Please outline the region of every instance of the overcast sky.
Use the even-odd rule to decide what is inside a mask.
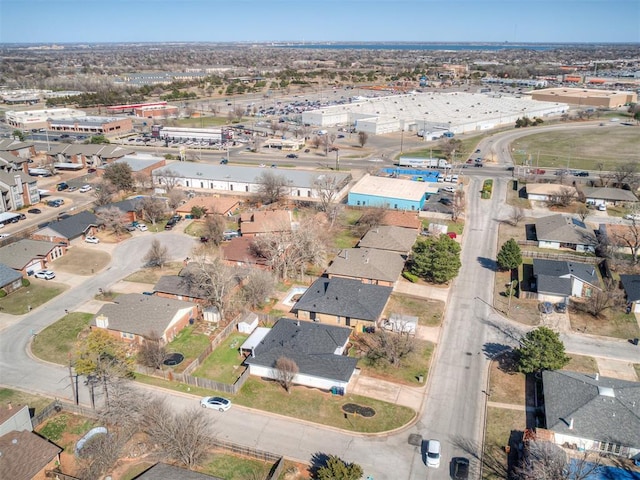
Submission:
[[[640,0],[411,0],[121,0],[0,0],[0,43],[131,42],[207,41],[218,42],[306,42],[329,41],[371,42],[382,41],[446,42],[558,42],[609,42],[640,43]]]

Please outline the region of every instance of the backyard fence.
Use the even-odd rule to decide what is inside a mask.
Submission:
[[[593,264],[598,264],[602,259],[598,257],[590,256],[582,256],[567,254],[558,253],[542,252],[526,250],[522,250],[520,254],[524,257],[539,259],[546,259],[564,261],[573,262],[577,262]]]
[[[218,345],[224,341],[236,328],[241,314],[239,314],[213,338],[207,348],[189,365],[185,369],[183,373],[186,375],[190,375],[193,371],[199,367]]]

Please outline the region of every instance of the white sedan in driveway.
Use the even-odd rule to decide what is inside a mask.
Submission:
[[[55,278],[55,274],[53,271],[47,270],[42,270],[35,273],[34,276],[36,278],[48,280]]]
[[[87,184],[88,185],[83,185],[79,190],[80,193],[85,193],[91,190],[92,190],[92,186]]]
[[[231,401],[225,398],[221,397],[214,396],[212,397],[204,397],[200,403],[203,408],[210,408],[219,410],[221,412],[228,411],[231,407]]]
[[[98,238],[93,236],[88,236],[85,238],[85,242],[88,243],[97,244],[100,242]]]
[[[138,224],[137,227],[138,230],[142,232],[148,231],[148,227],[144,224]]]

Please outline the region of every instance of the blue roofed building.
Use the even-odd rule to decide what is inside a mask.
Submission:
[[[428,197],[438,191],[437,184],[427,183],[395,178],[365,175],[350,190],[348,196],[348,205],[353,206],[376,207],[399,210],[411,210],[418,211],[422,209]]]

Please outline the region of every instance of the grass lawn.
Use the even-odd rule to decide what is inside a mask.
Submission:
[[[79,333],[88,326],[94,315],[90,313],[74,312],[65,316],[61,319],[46,328],[39,333],[32,343],[32,353],[38,358],[46,361],[63,365],[68,364],[69,359],[68,354],[73,353],[76,347],[77,338]]]
[[[203,473],[228,480],[244,480],[254,478],[259,479],[266,478],[273,464],[268,462],[264,462],[256,459],[219,452],[214,454],[208,459],[204,461]]]
[[[66,254],[52,262],[51,266],[54,271],[58,270],[79,275],[92,275],[106,267],[110,263],[111,257],[108,253],[94,249],[79,247],[75,247],[69,250]]]
[[[407,358],[403,360],[402,365],[398,368],[388,365],[370,365],[366,359],[362,358],[358,365],[362,372],[368,376],[405,384],[410,385],[420,385],[419,376],[426,378],[430,365],[430,361],[434,348],[434,344],[428,341],[415,339],[416,349]]]
[[[131,466],[124,472],[122,476],[122,480],[133,480],[137,477],[142,473],[152,467],[156,463],[146,462],[141,462]]]
[[[526,416],[525,411],[489,407],[487,410],[486,425],[486,432],[484,450],[484,460],[483,479],[492,480],[504,479],[507,465],[507,456],[503,449],[508,444],[512,430],[523,431],[526,426]]]
[[[572,329],[580,332],[611,337],[625,339],[640,337],[640,330],[634,315],[625,313],[622,307],[616,308],[615,307],[602,313],[600,317],[596,318],[588,313],[572,308],[569,309],[569,315]]]
[[[414,418],[415,412],[409,408],[357,395],[335,396],[318,390],[300,386],[294,386],[289,395],[275,382],[250,377],[246,382],[238,395],[223,394],[237,404],[334,427],[357,432],[375,433],[391,430],[407,424]],[[205,396],[218,392],[168,381],[143,375],[136,374],[136,381],[194,395]],[[341,406],[346,403],[355,403],[373,408],[377,414],[370,418],[352,417],[345,419]],[[192,401],[197,405],[198,397]]]
[[[202,353],[207,348],[210,343],[210,339],[207,335],[194,333],[194,326],[188,326],[181,331],[167,346],[167,351],[179,353],[183,354],[185,358],[183,362],[174,369],[176,372],[180,372]]]
[[[150,284],[155,284],[161,276],[168,275],[177,275],[183,267],[183,262],[173,262],[166,265],[162,268],[144,268],[135,272],[124,279],[125,281]]]
[[[505,371],[501,369],[498,361],[491,362],[490,379],[490,401],[524,406],[526,401],[525,378],[524,374],[516,372]]]
[[[443,301],[427,299],[418,299],[397,294],[391,294],[384,316],[388,317],[392,313],[396,313],[419,317],[419,325],[432,326],[440,326],[442,319],[445,305]]]
[[[525,182],[518,182],[518,190],[513,190],[513,182],[510,182],[508,188],[507,187],[506,203],[515,207],[519,207],[525,209],[530,209],[531,205],[530,201],[526,198],[525,187]]]
[[[68,288],[66,285],[52,281],[31,278],[29,286],[23,287],[0,299],[0,311],[13,315],[23,315],[30,311],[29,307],[34,309],[44,304],[64,291]]]
[[[498,310],[504,312],[509,312],[509,318],[526,325],[535,326],[540,323],[540,314],[538,310],[538,303],[537,299],[531,299],[519,298],[515,296],[511,297],[511,304],[509,309],[509,297],[505,295],[506,287],[510,280],[510,272],[497,271],[495,275],[494,300],[493,306]],[[518,275],[522,285],[523,279],[523,265],[528,266],[532,265],[532,258],[523,258],[523,263],[518,270]]]
[[[571,359],[569,363],[561,370],[573,371],[581,373],[590,374],[599,373],[599,371],[596,360],[592,357],[579,355],[575,354],[567,354]]]
[[[513,151],[525,153],[514,153],[514,162],[520,166],[529,154],[536,159],[536,163],[542,168],[552,167],[585,170],[598,170],[598,164],[603,163],[603,170],[614,170],[617,165],[630,163],[637,159],[637,153],[640,149],[640,136],[636,127],[621,127],[617,125],[611,128],[606,128],[595,126],[591,129],[573,130],[570,136],[563,132],[552,132],[536,133],[532,129],[532,135],[516,139],[512,144]]]
[[[11,403],[12,407],[16,410],[22,406],[26,405],[31,409],[34,414],[38,414],[48,405],[52,402],[52,399],[45,397],[34,395],[20,391],[6,388],[0,388],[0,405],[5,406]]]
[[[428,229],[430,223],[442,224],[446,224],[448,227],[448,232],[453,232],[459,235],[463,235],[464,225],[464,221],[459,218],[457,222],[451,221],[447,221],[440,219],[430,219],[427,217],[422,219],[423,228]]]
[[[249,336],[236,333],[231,335],[223,342],[208,356],[203,364],[194,371],[193,376],[206,378],[228,384],[233,384],[244,370],[241,365],[243,358],[238,352],[238,348]]]
[[[336,249],[340,249],[353,248],[357,244],[361,237],[354,231],[349,228],[344,228],[337,231],[332,235],[333,241],[333,245]]]

